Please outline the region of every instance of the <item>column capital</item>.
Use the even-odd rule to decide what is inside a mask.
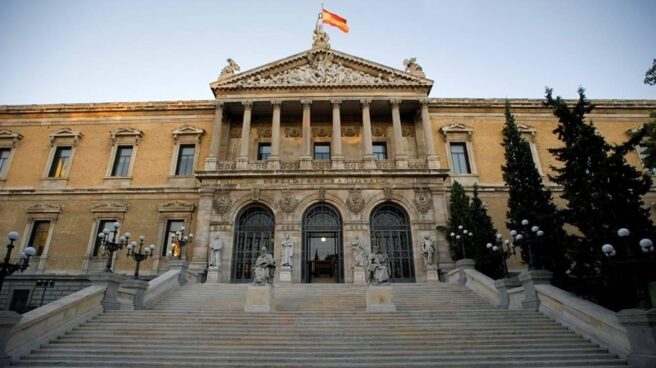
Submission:
[[[280,100],[271,100],[270,102],[274,108],[279,108],[281,107],[282,101]]]
[[[248,109],[248,110],[252,109],[253,103],[253,101],[251,100],[245,100],[241,102],[241,103],[244,108],[244,109]]]
[[[215,105],[215,109],[223,109],[224,105],[224,101],[222,100],[216,100],[214,104]]]
[[[342,103],[342,99],[336,98],[335,99],[331,99],[330,101],[333,107],[338,106]]]
[[[390,99],[389,102],[394,108],[394,106],[399,107],[397,106],[401,103],[401,99]]]
[[[305,108],[309,108],[312,103],[312,100],[310,99],[301,99],[300,102],[303,106]]]
[[[418,102],[423,106],[421,107],[428,105],[429,101],[429,99],[427,98],[422,98],[418,100],[420,101]]]
[[[360,102],[363,106],[364,108],[364,106],[368,107],[371,104],[372,100],[370,99],[361,99]]]

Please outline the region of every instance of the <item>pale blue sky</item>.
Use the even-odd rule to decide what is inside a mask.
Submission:
[[[228,1],[174,0],[105,1],[95,0],[0,0],[0,104],[13,104],[212,99],[208,84],[215,79],[228,57],[234,58],[244,71],[310,48],[312,32],[321,1],[308,0],[288,1],[232,0]],[[347,19],[351,30],[348,35],[328,26],[332,48],[401,69],[403,58],[415,56],[429,78],[435,81],[431,97],[541,98],[547,84],[559,95],[573,98],[579,85],[585,86],[590,98],[656,98],[656,87],[645,86],[641,81],[656,55],[656,0],[563,0],[453,1],[323,0],[325,7]]]

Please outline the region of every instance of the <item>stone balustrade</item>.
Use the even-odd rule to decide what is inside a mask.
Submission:
[[[375,165],[368,168],[363,160],[343,160],[343,167],[335,167],[331,160],[313,160],[311,163],[311,170],[399,170],[397,163],[393,160],[374,160]],[[301,161],[284,161],[280,162],[279,169],[273,169],[268,165],[268,161],[263,161],[247,162],[244,166],[238,167],[237,161],[220,161],[216,163],[217,171],[222,172],[239,170],[246,171],[296,171],[301,169]],[[429,164],[426,160],[418,159],[407,160],[408,166],[406,170],[429,170]]]

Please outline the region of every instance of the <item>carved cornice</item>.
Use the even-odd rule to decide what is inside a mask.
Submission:
[[[3,146],[10,145],[15,148],[18,141],[19,141],[23,139],[23,135],[6,129],[0,129],[0,142]],[[6,144],[5,142],[9,142],[11,144]]]
[[[241,102],[242,105],[245,110],[249,110],[252,109],[253,105],[253,101],[249,100],[245,100]]]
[[[168,202],[163,204],[159,206],[158,211],[161,212],[193,212],[195,209],[195,204],[186,202],[178,201]]]
[[[177,142],[181,136],[195,136],[198,143],[201,137],[201,136],[205,134],[205,130],[201,128],[198,128],[190,125],[186,125],[181,127],[173,129],[172,134],[174,142]]]
[[[471,135],[474,129],[472,127],[459,123],[453,123],[455,124],[451,124],[441,127],[440,130],[442,134],[446,136],[450,134],[457,133],[466,133],[467,135]]]
[[[310,99],[301,99],[300,102],[303,106],[304,109],[309,109],[312,103],[312,100]]]
[[[115,212],[119,212],[123,213],[127,212],[128,204],[107,201],[107,202],[98,203],[91,206],[91,212],[96,213]]]
[[[50,138],[51,146],[54,146],[57,140],[72,140],[73,146],[76,146],[79,141],[83,136],[81,132],[74,130],[70,128],[62,128],[50,134]]]
[[[42,202],[29,207],[28,206],[27,213],[31,214],[36,213],[61,213],[63,208],[62,205],[43,202]]]
[[[119,128],[110,132],[112,141],[112,144],[116,144],[119,139],[124,138],[132,138],[135,145],[139,145],[140,141],[144,134],[142,131],[134,128]]]
[[[369,107],[370,103],[371,105],[372,100],[370,99],[361,99],[360,102],[361,103],[363,107]]]
[[[399,105],[402,101],[399,99],[390,99],[389,101],[390,105],[394,108],[398,108]]]

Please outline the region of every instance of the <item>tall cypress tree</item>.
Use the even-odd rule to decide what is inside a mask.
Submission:
[[[451,187],[451,194],[449,202],[449,223],[447,237],[448,238],[452,253],[455,261],[463,258],[461,247],[457,241],[449,236],[449,234],[459,232],[459,226],[466,228],[469,226],[470,200],[460,182],[454,181]],[[469,247],[466,248],[466,254],[469,251]]]
[[[476,262],[476,269],[485,274],[493,278],[498,278],[502,276],[502,271],[498,256],[493,256],[486,247],[486,243],[494,242],[497,231],[494,227],[491,219],[483,203],[479,197],[478,188],[475,184],[473,196],[471,200],[469,209],[470,213],[469,228],[473,233],[470,243],[470,248],[467,249],[467,254],[469,258],[473,258]]]
[[[521,220],[529,220],[530,226],[537,225],[544,231],[544,235],[538,242],[534,241],[532,247],[535,265],[538,269],[542,267],[552,270],[555,274],[556,279],[563,278],[571,262],[566,258],[566,250],[567,236],[563,228],[563,221],[553,200],[552,193],[545,186],[534,161],[529,143],[522,136],[514,116],[510,110],[510,104],[506,100],[505,113],[506,123],[502,131],[505,163],[502,167],[503,178],[509,190],[507,218],[506,224],[509,229],[522,230]],[[520,241],[523,261],[528,262],[527,241]]]
[[[568,208],[563,211],[565,222],[576,227],[583,235],[572,249],[570,254],[574,260],[573,275],[591,281],[590,285],[610,282],[609,274],[601,271],[608,269],[600,249],[602,244],[611,243],[615,246],[620,260],[626,257],[628,246],[635,255],[640,253],[638,242],[641,237],[654,235],[654,228],[641,197],[650,189],[651,181],[648,175],[643,175],[625,161],[624,157],[629,148],[627,144],[616,146],[609,145],[597,132],[592,122],[586,121],[585,115],[594,108],[586,98],[583,89],[579,89],[579,99],[571,109],[561,97],[553,98],[551,89],[547,89],[545,106],[552,108],[560,123],[554,132],[563,143],[563,147],[549,150],[563,166],[555,168],[557,175],[552,179],[563,187],[563,197],[568,203]],[[623,227],[630,228],[631,234],[626,243],[621,243],[617,236],[617,230]],[[602,303],[610,294],[606,289],[600,289],[597,298]],[[623,297],[624,306],[629,306],[635,301]],[[628,288],[625,284],[624,290],[635,290],[635,284]],[[630,269],[621,272],[632,272]]]

